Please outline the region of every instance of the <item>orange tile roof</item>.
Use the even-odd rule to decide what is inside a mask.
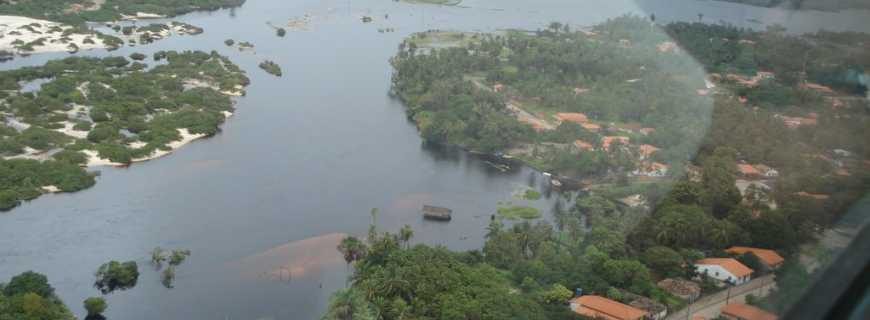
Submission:
[[[575,122],[579,124],[581,124],[589,121],[587,116],[585,114],[581,113],[565,113],[561,112],[555,114],[555,118],[559,120],[560,121],[568,121]]]
[[[756,168],[751,165],[747,164],[737,164],[737,169],[741,174],[746,175],[759,175],[760,173]]]
[[[756,307],[741,303],[732,303],[725,306],[721,309],[722,314],[746,320],[777,320],[778,318],[776,315]]]
[[[606,137],[602,137],[602,143],[601,143],[604,149],[609,149],[610,145],[613,141],[619,141],[624,144],[630,143],[629,142],[629,137],[621,136],[604,136]]]
[[[708,258],[704,259],[701,259],[695,262],[695,264],[708,265],[719,265],[738,278],[751,274],[754,271],[748,267],[747,267],[735,259],[731,258]]]
[[[639,148],[640,154],[644,156],[649,156],[653,153],[660,150],[660,149],[652,145],[647,144],[643,144],[639,146]]]
[[[724,250],[729,253],[739,254],[743,254],[747,252],[751,252],[763,262],[769,266],[774,266],[778,265],[784,261],[784,258],[779,255],[776,251],[768,249],[750,247],[736,246]]]
[[[600,129],[602,127],[599,125],[594,123],[588,122],[583,122],[585,123],[580,123],[581,126],[586,129],[590,131],[596,131]]]
[[[583,295],[572,300],[572,304],[575,303],[579,306],[573,310],[581,315],[593,318],[603,318],[609,320],[634,320],[643,318],[648,313],[642,310],[613,300],[598,296],[592,295]]]
[[[595,147],[591,144],[582,140],[575,140],[574,145],[580,149],[583,150],[593,150],[594,148]]]

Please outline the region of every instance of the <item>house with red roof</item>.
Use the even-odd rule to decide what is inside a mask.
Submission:
[[[721,316],[727,319],[740,320],[777,320],[778,318],[776,315],[762,309],[749,305],[741,303],[731,303],[722,307],[721,312]]]
[[[750,268],[744,265],[737,260],[732,258],[707,258],[698,260],[694,264],[697,273],[706,275],[714,279],[724,282],[730,283],[735,285],[739,285],[747,282],[751,279],[751,275],[754,271]]]
[[[566,121],[574,122],[580,124],[585,123],[589,121],[588,117],[582,113],[562,112],[558,112],[554,116],[559,122]]]
[[[595,149],[593,145],[589,143],[582,140],[575,140],[574,145],[579,149],[582,151],[592,151]]]
[[[759,177],[761,176],[761,172],[760,172],[753,166],[749,164],[744,163],[740,163],[736,165],[736,167],[738,172],[741,176],[749,178],[754,178]]]
[[[619,320],[635,320],[642,319],[647,315],[646,311],[615,301],[604,297],[593,295],[584,295],[570,300],[570,306],[571,310],[580,315],[594,319]]]
[[[630,140],[630,138],[625,136],[604,136],[603,138],[602,136],[601,144],[604,149],[608,151],[610,150],[610,146],[614,141],[618,141],[622,144],[625,145],[629,144]]]
[[[757,257],[762,264],[769,269],[775,269],[779,267],[785,259],[774,250],[751,247],[733,246],[725,250],[726,252],[734,254],[741,254],[750,253]]]

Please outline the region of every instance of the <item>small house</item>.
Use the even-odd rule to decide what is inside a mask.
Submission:
[[[602,136],[601,144],[604,149],[608,151],[610,150],[610,145],[615,141],[617,141],[625,145],[629,144],[630,140],[630,138],[625,136],[604,136],[603,138]]]
[[[771,270],[775,269],[782,265],[784,258],[775,251],[774,250],[750,247],[737,246],[733,246],[725,250],[726,252],[734,254],[740,254],[751,253],[758,258],[761,263],[767,268]]]
[[[591,151],[595,150],[594,146],[591,144],[582,140],[575,140],[574,145],[579,149],[582,151]]]
[[[556,113],[554,117],[560,122],[567,121],[574,122],[578,124],[582,124],[588,122],[589,120],[585,114],[581,113],[564,112]]]
[[[604,297],[593,295],[584,295],[575,298],[570,301],[570,307],[572,311],[582,316],[594,319],[621,320],[635,320],[642,319],[648,314],[645,311]]]
[[[744,265],[735,259],[731,258],[707,258],[696,261],[694,265],[697,273],[706,275],[714,279],[736,285],[740,285],[749,281],[753,272],[752,269]]]
[[[731,303],[722,307],[721,312],[721,316],[727,319],[740,320],[777,320],[778,318],[776,315],[762,309],[749,305],[741,303]]]

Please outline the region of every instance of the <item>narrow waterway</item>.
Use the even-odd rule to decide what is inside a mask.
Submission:
[[[526,203],[511,194],[529,186],[544,191],[547,198],[529,203],[547,213],[559,196],[546,190],[547,182],[539,173],[519,165],[504,173],[473,154],[423,143],[398,102],[388,96],[391,68],[388,61],[403,38],[413,32],[432,29],[452,29],[490,31],[506,28],[540,28],[554,20],[588,26],[625,13],[656,14],[660,21],[697,19],[700,12],[706,21],[724,21],[747,27],[764,27],[748,19],[781,24],[798,33],[820,29],[867,31],[868,13],[787,12],[718,2],[658,0],[631,1],[521,0],[499,1],[471,0],[458,7],[413,5],[384,0],[344,1],[249,0],[244,7],[182,16],[176,19],[205,28],[204,35],[178,36],[149,45],[112,51],[82,51],[78,55],[128,55],[136,51],[149,54],[161,50],[217,50],[247,70],[252,82],[245,97],[238,99],[237,111],[217,136],[190,144],[170,156],[124,169],[104,168],[96,186],[83,192],[43,196],[0,216],[0,280],[30,269],[46,274],[67,304],[81,316],[81,300],[99,293],[92,287],[94,270],[108,260],[137,260],[142,274],[136,288],[108,295],[109,319],[315,319],[322,312],[332,291],[345,285],[347,268],[335,249],[336,234],[364,234],[372,220],[370,208],[381,208],[374,221],[380,230],[394,231],[408,223],[416,230],[413,241],[457,249],[480,249],[486,227],[499,202]],[[148,252],[154,247],[191,249],[193,255],[178,269],[174,290],[161,287],[158,274],[148,263]],[[425,203],[453,208],[452,223],[423,222],[419,209]],[[278,25],[310,13],[311,21],[305,30],[291,30],[281,39],[266,22]],[[39,64],[67,53],[35,55],[0,64],[0,70]],[[283,66],[284,77],[272,77],[256,67],[267,58]],[[240,52],[223,44],[227,38],[255,43],[254,51]],[[374,17],[373,23],[361,23],[363,15]],[[379,33],[378,28],[395,28],[395,32]]]

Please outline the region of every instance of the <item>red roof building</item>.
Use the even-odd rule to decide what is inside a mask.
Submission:
[[[609,299],[600,296],[590,295],[584,295],[571,300],[571,309],[578,314],[591,318],[597,319],[616,320],[634,320],[641,319],[648,314],[646,311]]]
[[[729,319],[744,320],[777,320],[778,316],[759,308],[741,303],[730,303],[721,308],[721,314],[722,316]]]
[[[726,252],[734,254],[743,254],[749,252],[756,256],[760,261],[770,268],[775,268],[779,266],[783,263],[784,259],[783,257],[779,255],[776,251],[768,249],[749,247],[738,246],[734,246],[725,250]]]

